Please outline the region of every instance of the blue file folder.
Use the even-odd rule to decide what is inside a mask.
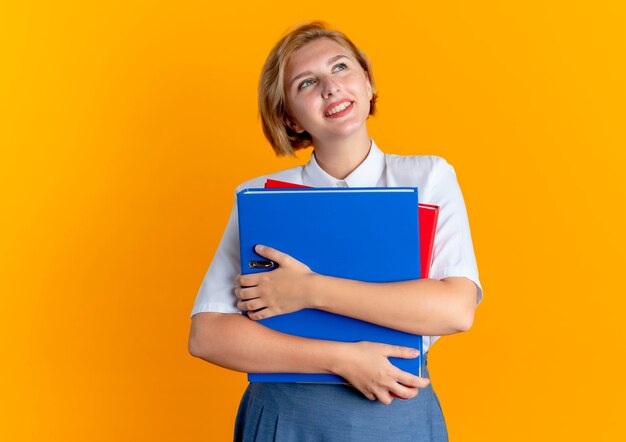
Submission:
[[[390,282],[416,279],[420,278],[420,259],[417,188],[292,188],[288,189],[245,189],[237,194],[242,275],[271,270],[263,267],[268,262],[254,251],[254,245],[261,244],[269,246],[288,254],[309,266],[314,272],[325,275],[370,282]],[[260,323],[278,331],[304,337],[348,342],[369,341],[405,346],[420,350],[419,359],[390,358],[391,363],[403,370],[421,376],[422,348],[422,337],[348,317],[314,309],[305,309],[300,311],[264,319]],[[317,382],[346,383],[345,379],[333,374],[267,373],[250,373],[247,378],[252,382]]]

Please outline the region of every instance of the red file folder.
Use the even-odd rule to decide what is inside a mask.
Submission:
[[[418,206],[420,243],[421,275],[422,278],[428,278],[430,266],[431,266],[434,243],[435,234],[439,210],[439,206],[420,203]],[[270,179],[266,179],[265,188],[283,188],[310,187],[297,184]]]

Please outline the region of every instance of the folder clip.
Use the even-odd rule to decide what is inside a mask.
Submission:
[[[272,269],[276,267],[276,263],[270,260],[252,260],[248,262],[248,266],[251,268],[258,269]]]

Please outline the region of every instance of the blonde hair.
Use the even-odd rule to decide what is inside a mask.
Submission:
[[[345,48],[352,54],[366,73],[372,86],[373,94],[370,103],[369,115],[374,115],[377,96],[375,89],[370,62],[366,55],[362,52],[341,32],[329,29],[325,22],[315,21],[299,25],[290,31],[278,41],[269,54],[261,73],[259,85],[258,106],[264,134],[273,148],[277,156],[295,156],[295,151],[310,146],[313,138],[307,132],[297,133],[289,128],[286,124],[289,114],[286,101],[284,82],[284,72],[290,57],[298,50],[311,41],[321,38],[329,38]]]

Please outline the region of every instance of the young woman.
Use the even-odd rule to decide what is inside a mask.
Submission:
[[[472,325],[475,308],[482,296],[464,201],[453,169],[444,159],[433,156],[401,156],[384,154],[369,137],[366,121],[375,111],[376,95],[370,64],[366,56],[344,35],[317,21],[293,29],[274,46],[261,73],[259,104],[264,133],[278,155],[292,155],[294,150],[311,145],[315,148],[308,164],[248,181],[237,188],[262,187],[268,178],[316,187],[418,187],[420,201],[441,206],[429,279],[390,283],[368,283],[324,276],[311,271],[306,264],[264,245],[257,246],[257,253],[280,264],[271,272],[240,276],[237,211],[234,207],[221,242],[203,282],[193,309],[189,349],[192,355],[230,369],[247,372],[337,373],[351,384],[325,384],[251,383],[242,399],[235,428],[235,441],[447,441],[445,422],[424,363],[422,378],[400,370],[388,362],[388,357],[415,358],[416,350],[369,342],[345,343],[301,338],[276,332],[259,324],[257,320],[306,308],[320,309],[424,336],[424,354],[439,336],[468,330]]]

